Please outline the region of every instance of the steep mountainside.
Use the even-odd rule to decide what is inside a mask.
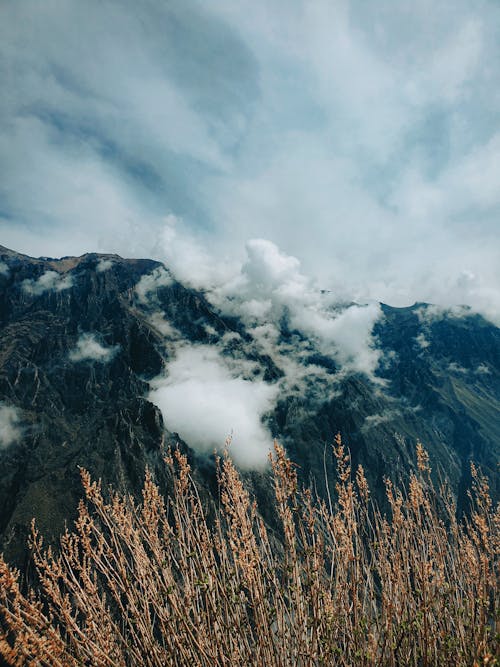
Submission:
[[[236,316],[225,316],[201,293],[179,284],[160,263],[149,260],[125,260],[116,256],[89,254],[78,258],[34,259],[0,248],[0,544],[7,557],[23,565],[25,536],[31,519],[35,515],[43,532],[53,537],[71,516],[80,496],[79,465],[121,489],[139,493],[146,464],[151,467],[164,492],[169,493],[162,458],[165,444],[180,442],[190,454],[197,478],[208,495],[215,487],[213,463],[188,436],[193,429],[171,433],[169,417],[153,404],[158,378],[168,381],[179,353],[193,347],[206,355],[213,348],[228,365],[228,373],[244,375],[244,390],[257,381],[271,397],[263,416],[267,434],[282,441],[297,464],[303,483],[313,483],[322,495],[333,468],[327,447],[339,430],[349,444],[354,464],[362,463],[379,497],[383,496],[383,477],[405,475],[414,465],[414,446],[418,438],[428,447],[434,467],[446,476],[461,496],[468,481],[469,460],[475,459],[491,477],[496,497],[500,495],[497,463],[500,458],[500,330],[477,315],[465,311],[444,313],[424,304],[402,309],[383,306],[372,338],[382,354],[375,378],[341,368],[337,359],[321,351],[283,318],[279,328],[281,351],[301,344],[301,382],[284,384],[286,358],[259,344]],[[265,469],[245,473],[249,484],[260,497],[270,493]],[[187,391],[184,408],[189,417],[189,402],[201,400]]]

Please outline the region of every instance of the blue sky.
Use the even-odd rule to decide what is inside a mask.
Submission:
[[[252,238],[269,239],[284,253],[300,259],[303,271],[343,297],[379,299],[400,305],[423,299],[443,304],[469,303],[500,323],[500,3],[492,1],[321,0],[257,1],[129,0],[26,0],[3,2],[0,7],[0,243],[31,255],[79,254],[86,251],[112,251],[127,256],[153,256],[166,261],[180,275],[197,284],[222,280],[245,261],[245,243]]]

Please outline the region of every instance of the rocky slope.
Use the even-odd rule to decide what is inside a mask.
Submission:
[[[279,381],[286,374],[279,357],[259,346],[236,316],[225,316],[201,293],[180,284],[159,263],[149,260],[125,260],[117,256],[89,254],[78,258],[33,259],[0,247],[0,498],[0,550],[24,567],[26,531],[34,515],[43,533],[53,538],[71,517],[80,494],[79,466],[119,488],[139,494],[146,465],[151,467],[165,494],[169,491],[162,458],[165,444],[180,442],[191,457],[197,478],[208,496],[216,487],[212,459],[194,451],[184,433],[170,433],[159,409],[148,399],[154,378],[168,375],[170,365],[180,346],[212,346],[242,368],[279,390],[264,418],[269,434],[282,441],[297,464],[303,483],[312,483],[322,495],[333,468],[327,447],[339,430],[350,446],[354,464],[362,463],[378,497],[383,497],[383,476],[403,477],[414,465],[415,440],[421,439],[430,452],[434,467],[446,476],[461,497],[468,482],[469,460],[476,460],[490,476],[496,497],[500,495],[497,463],[500,459],[500,330],[477,315],[463,311],[443,313],[422,304],[400,309],[385,306],[374,328],[374,341],[382,352],[375,382],[360,372],[343,372],[335,359],[310,347],[310,353],[302,357],[304,390],[284,391]],[[248,483],[261,499],[270,493],[265,470],[245,472]],[[280,334],[283,350],[301,335],[282,321]],[[320,386],[314,381],[320,368],[322,373]]]

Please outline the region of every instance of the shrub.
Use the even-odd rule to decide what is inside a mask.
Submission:
[[[106,501],[99,484],[82,471],[86,502],[80,504],[74,531],[63,534],[58,552],[45,547],[34,525],[30,542],[40,584],[22,594],[18,574],[0,559],[0,653],[9,665],[91,666],[262,666],[271,667],[335,665],[498,665],[498,570],[500,510],[492,507],[487,482],[473,466],[470,519],[457,523],[455,503],[447,489],[434,490],[426,452],[417,445],[418,471],[411,476],[405,493],[386,482],[390,513],[385,517],[372,503],[362,467],[352,474],[349,457],[338,436],[334,446],[338,477],[335,507],[299,490],[294,465],[277,444],[271,463],[280,535],[267,530],[231,459],[226,455],[218,461],[220,495],[215,520],[209,524],[186,458],[177,449],[165,457],[173,478],[174,495],[165,502],[147,472],[141,504],[113,492]]]

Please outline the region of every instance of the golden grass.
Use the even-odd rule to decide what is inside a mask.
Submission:
[[[417,446],[417,469],[404,492],[387,482],[387,495],[391,510],[386,518],[372,503],[363,470],[351,471],[349,458],[338,436],[333,448],[338,474],[334,508],[298,488],[294,466],[278,445],[271,462],[280,539],[265,526],[234,465],[227,455],[218,462],[220,497],[215,520],[209,523],[186,459],[177,449],[165,458],[172,475],[174,495],[165,503],[148,472],[140,505],[113,492],[106,502],[99,484],[82,471],[86,502],[81,504],[74,531],[63,534],[59,551],[46,550],[34,526],[31,540],[40,585],[22,595],[18,573],[0,558],[0,653],[10,666],[180,666],[277,667],[334,665],[357,666],[498,665],[500,510],[492,507],[487,482],[473,466],[472,510],[469,521],[458,523],[451,494],[432,485],[427,453]]]

